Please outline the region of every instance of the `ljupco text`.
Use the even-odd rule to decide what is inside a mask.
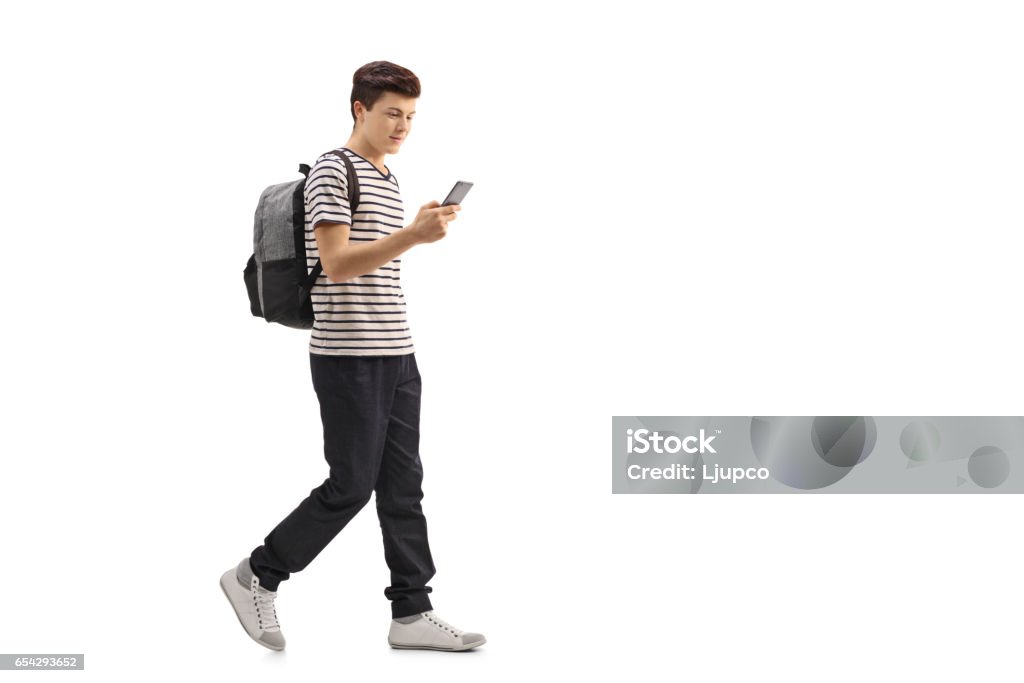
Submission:
[[[676,464],[663,467],[646,467],[634,464],[627,467],[627,476],[634,480],[657,479],[673,479],[692,480],[696,478],[696,466]],[[720,481],[733,483],[746,479],[760,479],[765,480],[770,477],[769,469],[763,467],[757,468],[721,467],[716,464],[710,469],[706,464],[701,467],[701,478],[712,483],[716,483]]]

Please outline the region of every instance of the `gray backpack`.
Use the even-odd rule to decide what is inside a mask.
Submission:
[[[254,251],[243,272],[252,315],[263,318],[269,323],[278,323],[292,328],[309,329],[313,327],[314,317],[310,292],[323,269],[319,258],[311,274],[307,272],[307,256],[305,244],[305,212],[304,189],[311,168],[305,164],[300,164],[299,171],[303,175],[302,179],[267,187],[261,195],[255,212],[254,231]],[[349,204],[354,215],[359,199],[358,178],[349,156],[339,149],[333,151],[344,161],[347,171]]]

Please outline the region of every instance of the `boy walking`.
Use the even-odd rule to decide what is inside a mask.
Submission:
[[[392,583],[383,592],[391,602],[392,620],[387,642],[395,648],[459,651],[483,645],[485,637],[456,629],[433,613],[427,582],[436,574],[427,539],[426,521],[421,508],[423,472],[418,450],[421,378],[418,370],[400,282],[401,254],[415,246],[444,238],[448,222],[455,219],[459,205],[441,206],[435,200],[421,207],[413,223],[403,228],[404,215],[398,181],[384,164],[385,155],[397,153],[411,127],[421,83],[410,70],[383,60],[364,65],[354,73],[351,100],[354,129],[344,148],[319,156],[305,183],[307,267],[311,273],[319,257],[323,270],[311,292],[315,319],[309,345],[312,382],[319,400],[329,477],[268,534],[262,544],[221,577],[221,585],[248,635],[270,649],[281,650],[286,646],[274,606],[279,583],[307,566],[368,502],[374,493]],[[342,153],[352,162],[359,186],[358,206],[349,206],[349,177]]]

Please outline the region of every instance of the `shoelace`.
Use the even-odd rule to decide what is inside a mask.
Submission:
[[[277,618],[274,602],[277,593],[259,589],[258,582],[258,578],[254,576],[251,585],[251,590],[256,607],[260,628],[265,631],[279,631],[280,629]]]
[[[428,619],[428,621],[445,630],[450,632],[453,637],[461,636],[464,632],[461,630],[455,628],[435,615],[433,611],[423,612],[424,618]]]

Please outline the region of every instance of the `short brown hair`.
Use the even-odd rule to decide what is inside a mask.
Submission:
[[[358,99],[369,111],[384,92],[391,92],[411,97],[418,98],[421,92],[419,79],[412,71],[393,63],[386,61],[375,61],[364,65],[355,71],[353,78],[353,86],[350,99],[350,110],[355,124],[357,120],[353,106]]]

